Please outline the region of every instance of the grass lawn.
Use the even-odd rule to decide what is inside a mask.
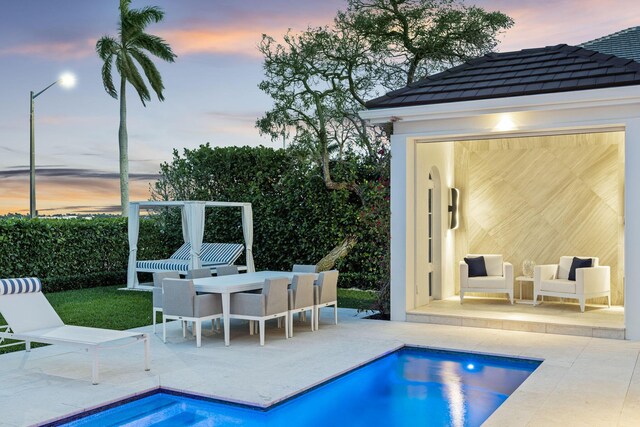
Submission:
[[[134,291],[118,291],[118,286],[105,287],[59,292],[46,294],[47,298],[66,324],[122,330],[148,325],[152,324],[152,292]],[[375,292],[352,289],[338,289],[338,306],[348,308],[367,309],[371,306],[375,298]],[[24,350],[24,345],[6,348],[0,348],[0,354],[11,351]],[[5,324],[4,320],[0,315],[0,324]]]

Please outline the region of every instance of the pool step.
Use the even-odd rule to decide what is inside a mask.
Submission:
[[[417,310],[407,312],[407,322],[438,324],[456,326],[485,328],[564,335],[568,335],[625,340],[625,327],[609,327],[541,321],[514,319],[504,319],[493,317],[489,315],[470,314],[453,314],[433,313],[424,308],[419,311]]]

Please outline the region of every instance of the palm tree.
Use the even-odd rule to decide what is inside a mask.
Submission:
[[[129,82],[137,92],[143,105],[151,99],[149,90],[138,68],[140,67],[160,101],[165,100],[162,92],[164,88],[161,75],[147,53],[168,62],[174,62],[176,57],[171,48],[162,38],[144,32],[145,28],[152,22],[160,22],[164,17],[164,11],[156,6],[137,9],[129,9],[131,0],[120,0],[120,21],[118,27],[118,39],[110,36],[105,36],[98,40],[96,44],[97,54],[104,63],[102,69],[102,77],[104,88],[109,95],[117,100],[118,94],[112,81],[112,67],[114,63],[120,76],[120,105],[119,148],[121,203],[122,216],[127,216],[129,195],[128,186],[128,138],[126,122],[126,83]]]

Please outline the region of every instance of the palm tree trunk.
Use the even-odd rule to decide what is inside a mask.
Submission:
[[[128,216],[129,192],[129,175],[128,152],[128,137],[126,123],[126,97],[125,93],[126,87],[126,79],[121,76],[120,95],[120,120],[118,138],[119,136],[119,157],[120,179],[121,203],[121,212],[124,217]]]

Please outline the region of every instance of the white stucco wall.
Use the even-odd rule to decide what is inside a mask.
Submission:
[[[625,274],[625,323],[627,339],[640,340],[640,118],[626,121],[625,128],[625,250],[625,260],[624,264]]]

